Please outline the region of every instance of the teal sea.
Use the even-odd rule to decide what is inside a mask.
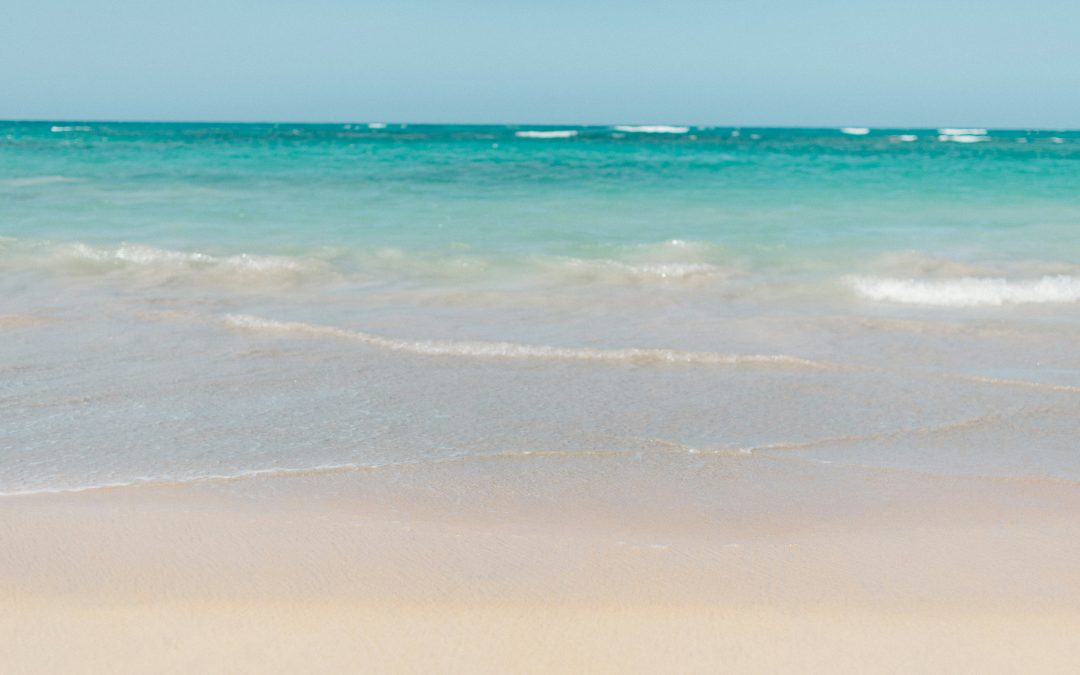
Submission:
[[[743,129],[666,127],[668,134],[605,127],[559,128],[397,125],[273,125],[0,123],[3,234],[27,242],[77,242],[108,247],[125,242],[173,250],[341,256],[393,247],[411,255],[456,256],[463,251],[493,261],[532,256],[617,257],[631,247],[676,240],[708,244],[747,264],[798,268],[834,265],[841,271],[865,257],[909,250],[974,262],[1025,259],[1078,260],[1080,241],[1077,231],[1080,132],[882,129],[855,136],[833,129]]]
[[[754,457],[934,474],[1080,480],[1080,155],[1080,132],[979,129],[791,129],[660,126],[441,126],[406,124],[169,124],[0,121],[0,493],[75,490],[135,482],[213,480],[276,472],[342,471],[508,455],[606,452],[667,478],[691,474],[701,462],[738,462]]]

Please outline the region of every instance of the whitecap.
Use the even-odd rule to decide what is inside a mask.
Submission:
[[[913,134],[903,134],[899,135],[891,136],[889,139],[895,142],[913,142],[918,140],[918,136]]]
[[[75,131],[90,131],[92,127],[86,126],[53,126],[49,129],[54,133],[59,133]]]
[[[870,132],[870,128],[860,127],[844,127],[840,129],[841,133],[858,136],[868,135]]]
[[[578,130],[526,130],[515,132],[515,136],[522,138],[547,139],[551,139],[570,138],[578,135]]]
[[[848,282],[860,296],[870,300],[945,307],[999,306],[1009,304],[1070,303],[1080,300],[1080,279],[1069,275],[1057,275],[1038,278],[1013,280],[1004,278],[968,277],[949,279],[911,279],[880,277],[850,277]]]
[[[987,129],[979,128],[941,128],[937,130],[939,135],[948,136],[984,136],[988,134]]]
[[[655,125],[620,125],[613,128],[618,131],[634,133],[675,134],[683,134],[689,132],[689,127],[685,126]]]
[[[376,130],[385,129],[387,126],[387,124],[378,122],[372,122],[367,125],[369,129]]]
[[[982,135],[954,134],[950,134],[948,135],[940,135],[937,137],[938,141],[944,142],[967,143],[976,143],[990,140],[990,137]]]

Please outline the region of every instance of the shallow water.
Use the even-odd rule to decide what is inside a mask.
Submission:
[[[5,494],[316,469],[408,465],[484,456],[600,453],[671,476],[761,453],[831,466],[969,476],[1080,481],[1080,133],[1042,131],[769,129],[120,124],[0,123],[0,489]]]

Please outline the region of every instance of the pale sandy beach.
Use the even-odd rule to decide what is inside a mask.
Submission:
[[[772,459],[749,458],[714,484],[731,504],[730,517],[698,512],[656,482],[633,499],[617,493],[605,471],[590,495],[568,486],[545,460],[504,459],[444,466],[143,486],[0,499],[0,648],[8,673],[275,672],[1071,672],[1080,655],[1080,489],[1063,482],[929,478],[905,474],[883,478],[857,471],[785,501],[766,483],[744,481],[752,474],[784,482]],[[541,475],[534,489],[514,494],[513,482]],[[667,493],[669,508],[650,512],[650,500]]]

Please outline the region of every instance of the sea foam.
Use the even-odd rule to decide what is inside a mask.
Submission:
[[[944,142],[965,143],[977,143],[991,140],[986,129],[978,128],[942,128],[938,130],[938,141]]]
[[[335,338],[356,341],[372,347],[427,356],[449,356],[482,358],[592,361],[622,363],[657,363],[816,369],[828,369],[833,365],[787,355],[732,354],[715,352],[702,352],[655,348],[610,348],[564,347],[503,342],[427,340],[413,340],[389,338],[369,333],[310,323],[279,321],[250,315],[229,314],[222,317],[222,321],[231,328],[264,333],[292,334]]]
[[[988,133],[986,129],[980,128],[941,128],[937,130],[939,134],[945,136],[984,136]]]
[[[655,133],[678,134],[683,134],[689,132],[689,127],[685,126],[655,125],[621,125],[613,127],[618,131],[633,133]]]
[[[515,132],[515,136],[521,138],[548,139],[570,138],[578,135],[578,130],[526,130]]]
[[[266,255],[239,254],[220,256],[199,252],[176,251],[139,244],[125,243],[115,247],[96,247],[81,243],[55,245],[39,244],[28,251],[24,248],[21,265],[31,267],[41,267],[65,274],[84,275],[105,275],[124,274],[145,282],[169,282],[181,279],[232,284],[291,282],[325,275],[332,271],[325,263],[316,259]]]
[[[938,141],[944,142],[965,143],[977,143],[991,140],[988,136],[980,135],[949,134],[947,135],[940,135],[937,137]]]
[[[605,259],[564,258],[552,260],[543,266],[549,278],[562,279],[568,281],[583,281],[617,283],[646,284],[653,282],[687,282],[723,278],[729,275],[729,271],[710,263],[674,262],[645,262],[635,263]]]
[[[929,280],[873,277],[852,277],[848,281],[859,295],[870,300],[946,307],[1000,306],[1010,304],[1067,303],[1080,301],[1080,279],[1067,275],[1058,275],[1024,280],[971,277]]]

